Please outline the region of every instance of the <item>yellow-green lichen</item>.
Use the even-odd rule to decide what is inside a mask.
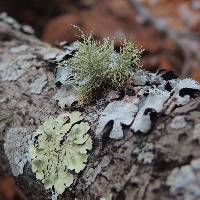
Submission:
[[[88,150],[92,150],[92,140],[90,136],[87,132],[89,131],[90,127],[87,122],[81,122],[83,118],[79,112],[68,113],[62,114],[55,118],[51,116],[37,129],[34,135],[35,140],[33,146],[32,144],[29,151],[32,165],[32,171],[36,173],[36,177],[42,181],[46,189],[54,189],[57,194],[62,194],[66,188],[70,186],[73,183],[74,179],[73,175],[71,174],[69,170],[73,170],[78,173],[85,168],[88,157]]]

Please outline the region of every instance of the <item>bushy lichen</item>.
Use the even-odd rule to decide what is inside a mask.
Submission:
[[[79,97],[79,101],[85,103],[92,100],[107,89],[111,89],[122,90],[126,85],[131,73],[133,72],[134,68],[140,66],[139,62],[143,49],[136,47],[135,44],[129,41],[124,41],[120,50],[118,54],[114,48],[114,41],[110,41],[109,39],[105,39],[102,43],[97,43],[91,35],[88,37],[83,34],[82,37],[82,42],[79,42],[79,47],[73,57],[68,60],[64,62],[64,65],[73,69],[74,75],[74,82],[78,87],[77,93]]]
[[[36,174],[36,178],[42,180],[43,183],[46,189],[54,189],[57,194],[62,194],[66,188],[70,186],[73,183],[74,179],[73,175],[71,174],[69,170],[73,170],[77,173],[84,169],[87,161],[88,156],[87,151],[92,149],[92,140],[89,134],[87,134],[90,128],[89,124],[86,122],[80,122],[83,118],[79,112],[72,112],[71,114],[69,113],[62,114],[55,118],[50,116],[36,131],[34,138],[35,140],[29,151],[32,163],[32,169]]]

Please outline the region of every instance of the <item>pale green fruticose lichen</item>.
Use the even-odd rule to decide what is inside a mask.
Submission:
[[[76,92],[79,98],[79,103],[83,104],[88,103],[95,99],[100,95],[106,91],[110,89],[123,90],[127,84],[131,74],[134,73],[134,69],[138,68],[140,65],[140,61],[141,55],[144,50],[138,47],[133,43],[129,41],[124,41],[120,50],[118,54],[114,48],[114,41],[110,41],[109,39],[104,39],[102,43],[96,42],[92,36],[92,34],[87,37],[82,33],[81,40],[83,41],[78,43],[79,45],[78,49],[75,53],[73,57],[62,63],[61,64],[71,69],[72,69],[74,81],[73,85],[77,88]],[[67,85],[71,83],[68,81]]]
[[[72,112],[71,114],[69,113],[62,114],[55,118],[51,116],[37,129],[34,136],[35,140],[29,151],[32,163],[32,169],[36,174],[36,178],[42,180],[43,183],[46,189],[54,189],[57,194],[62,194],[66,188],[70,186],[73,183],[74,179],[73,175],[71,174],[69,170],[73,170],[77,173],[84,169],[89,155],[87,151],[92,149],[92,140],[89,134],[87,134],[90,128],[89,124],[86,122],[80,122],[83,118],[80,112]]]

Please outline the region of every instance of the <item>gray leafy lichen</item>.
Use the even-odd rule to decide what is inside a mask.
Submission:
[[[185,118],[185,116],[176,116],[176,118],[175,116],[170,124],[170,128],[175,129],[180,129],[186,127],[187,125]]]
[[[4,13],[0,13],[0,21],[4,21],[2,22],[9,24],[12,28],[16,30],[20,30],[25,33],[28,34],[32,35],[33,33],[34,35],[34,30],[28,25],[22,25],[18,23],[15,19],[7,15],[7,13],[3,12]]]
[[[42,75],[37,79],[30,85],[31,93],[34,94],[40,94],[47,83],[47,76],[48,75],[44,74]]]
[[[29,151],[31,159],[32,166],[32,170],[36,173],[36,177],[42,181],[46,189],[55,189],[56,194],[62,194],[66,188],[70,186],[73,182],[74,178],[72,174],[69,170],[73,170],[78,173],[85,168],[88,157],[87,151],[92,149],[92,140],[89,134],[87,134],[90,128],[89,124],[85,122],[80,122],[83,118],[79,112],[72,112],[71,114],[69,113],[62,114],[55,118],[50,116],[36,131],[34,138],[35,140]]]
[[[147,164],[151,164],[153,162],[154,158],[154,147],[152,143],[145,143],[145,145],[143,145],[143,146],[139,148],[140,147],[136,147],[133,152],[133,153],[137,155],[137,161],[140,163]]]
[[[114,101],[109,104],[108,105],[102,113],[99,119],[97,128],[96,133],[98,135],[102,132],[105,126],[111,121],[114,121],[113,128],[110,134],[110,138],[112,138],[119,139],[123,137],[123,132],[122,125],[130,125],[134,116],[137,112],[138,111],[138,107],[137,102],[138,104],[138,99],[133,99],[129,102],[124,101],[126,100],[118,101]]]
[[[124,100],[118,101],[114,101],[108,104],[104,111],[102,112],[98,122],[96,133],[99,135],[107,124],[111,121],[115,122],[110,134],[110,138],[121,139],[123,135],[122,125],[127,125],[135,133],[145,133],[149,132],[152,128],[155,121],[161,113],[169,114],[175,108],[178,106],[183,106],[193,98],[193,91],[200,91],[200,84],[192,79],[185,79],[181,80],[177,79],[173,79],[168,81],[164,80],[161,76],[155,76],[148,73],[146,75],[146,79],[144,78],[140,84],[143,85],[136,88],[137,95],[128,98],[133,100],[128,103]],[[179,117],[177,121],[175,118],[176,125],[171,124],[172,127],[178,128],[178,126],[185,126],[187,125],[183,118]],[[153,84],[150,86],[144,86],[146,80],[147,81]],[[142,73],[139,69],[139,75],[145,76],[145,72]],[[165,89],[167,84],[172,88],[169,90]],[[154,81],[157,83],[153,86]],[[181,122],[177,124],[180,120]]]
[[[64,87],[62,87],[59,89],[58,90],[54,97],[52,98],[55,99],[57,102],[58,100],[58,105],[62,108],[64,108],[66,106],[70,107],[74,102],[77,102],[77,98],[74,91],[73,87],[68,86],[70,87],[65,86],[67,87],[62,86]]]
[[[1,53],[0,73],[0,80],[3,81],[14,81],[18,79],[22,76],[23,76],[25,72],[33,66],[38,65],[39,63],[35,58],[37,57],[32,53],[34,49],[26,45],[21,45],[17,47],[13,47],[8,50],[9,52],[4,51],[2,55]],[[9,55],[12,54],[12,56]]]
[[[21,27],[21,25],[13,18],[7,15],[7,13],[3,12],[4,13],[0,13],[0,21],[4,21],[3,22],[8,24],[14,29],[19,30]]]
[[[190,92],[185,92],[188,90],[196,90],[200,91],[200,84],[194,80],[187,78],[188,79],[178,80],[180,79],[175,80],[171,80],[168,82],[171,86],[174,89],[171,91],[170,98],[166,104],[165,105],[165,114],[169,114],[175,107],[180,106],[187,105],[185,104],[189,103],[192,97],[188,94],[190,94]]]
[[[72,69],[64,67],[58,67],[56,70],[56,82],[59,82],[63,85],[69,85],[70,78],[71,80],[73,77]]]
[[[103,157],[100,163],[94,168],[90,167],[85,173],[83,177],[85,180],[85,184],[86,188],[92,184],[95,180],[97,176],[103,172],[103,168],[107,166],[108,166],[111,161],[109,157],[108,156],[104,156],[106,157]]]
[[[180,168],[176,168],[172,170],[172,171],[168,177],[166,182],[169,187],[170,185],[170,192],[172,196],[176,196],[181,195],[183,200],[195,200],[200,199],[200,159],[194,159],[189,165],[185,165]]]
[[[147,97],[144,101],[143,104],[140,109],[135,118],[131,127],[131,129],[135,132],[139,131],[143,133],[147,133],[151,128],[152,126],[150,113],[151,114],[153,110],[153,112],[159,113],[162,111],[164,103],[167,101],[170,95],[170,93],[166,91],[164,91],[157,89],[150,90],[152,89],[150,89],[148,93],[149,93]]]
[[[200,123],[198,123],[194,126],[193,133],[193,138],[192,136],[193,140],[199,140],[200,142],[200,136],[199,132],[200,128]]]
[[[4,149],[9,161],[12,172],[14,176],[17,176],[23,173],[23,169],[28,160],[28,153],[29,139],[30,139],[25,128],[21,127],[17,128],[10,128],[6,136],[4,145]]]
[[[62,51],[55,48],[42,48],[41,50],[40,48],[39,54],[42,56],[45,61],[57,60],[56,59],[56,57],[61,55],[63,53]]]

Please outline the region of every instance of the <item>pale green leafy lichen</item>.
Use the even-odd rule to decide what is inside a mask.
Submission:
[[[83,118],[79,112],[72,112],[71,114],[69,113],[62,114],[55,118],[50,116],[37,130],[34,136],[35,140],[29,151],[32,162],[32,170],[36,173],[36,177],[42,181],[46,189],[55,189],[56,194],[62,194],[66,188],[70,186],[73,183],[74,179],[73,175],[71,174],[69,170],[73,170],[78,173],[85,168],[88,157],[87,151],[92,149],[92,140],[89,134],[87,134],[90,128],[89,124],[86,122],[80,122]]]
[[[74,74],[74,84],[79,86],[77,88],[77,93],[79,97],[79,102],[84,103],[95,99],[100,94],[108,89],[123,90],[128,82],[130,76],[135,68],[140,66],[139,62],[143,51],[143,49],[136,47],[135,44],[129,41],[124,41],[120,50],[118,54],[114,48],[114,41],[110,41],[109,39],[105,39],[102,43],[97,43],[91,35],[88,37],[83,34],[82,37],[82,42],[79,42],[79,47],[77,51],[72,58],[64,62],[64,65],[71,68]]]

